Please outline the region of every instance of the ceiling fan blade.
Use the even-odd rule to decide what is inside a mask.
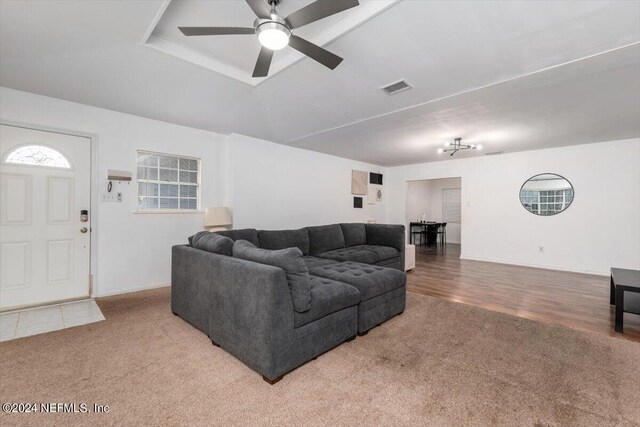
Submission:
[[[265,47],[262,47],[259,54],[253,73],[252,77],[267,77],[274,52],[274,51]]]
[[[300,52],[329,68],[333,70],[342,62],[343,58],[340,57],[306,40],[294,35],[291,35],[289,41],[289,45]]]
[[[268,5],[265,0],[246,0],[247,3],[251,8],[257,17],[263,19],[271,19],[271,11]]]
[[[318,0],[310,4],[287,16],[285,20],[292,29],[297,28],[322,19],[332,15],[354,7],[359,5],[358,0]]]
[[[246,27],[177,27],[185,36],[197,36],[220,35],[248,34],[255,34],[255,29]]]

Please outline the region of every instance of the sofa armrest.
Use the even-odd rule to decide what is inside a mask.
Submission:
[[[292,299],[284,270],[280,268],[231,257],[217,256],[212,261],[211,306],[209,317],[209,335],[212,340],[256,371],[270,378],[275,378],[278,364],[282,356],[282,352],[289,347],[294,327],[294,311]]]
[[[172,247],[171,286],[171,309],[173,313],[179,316],[203,332],[208,334],[208,330],[210,306],[210,286],[212,274],[211,265],[211,253],[184,245],[177,245]]]
[[[405,225],[383,224],[365,224],[366,232],[367,244],[393,247],[403,253],[405,249]]]

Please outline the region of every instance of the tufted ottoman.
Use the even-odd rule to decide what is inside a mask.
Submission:
[[[310,268],[309,273],[314,276],[322,277],[349,284],[360,291],[360,303],[358,309],[358,333],[363,336],[367,331],[394,316],[403,312],[405,308],[406,292],[406,275],[399,270],[371,265],[354,262],[343,262],[335,264],[327,265]]]

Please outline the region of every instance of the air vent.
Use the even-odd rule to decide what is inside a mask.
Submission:
[[[397,93],[411,88],[411,87],[406,81],[402,80],[388,85],[382,88],[382,89],[386,94],[391,95],[395,94]]]
[[[491,156],[500,155],[504,154],[504,151],[495,151],[497,152],[493,152],[485,153],[486,156]]]

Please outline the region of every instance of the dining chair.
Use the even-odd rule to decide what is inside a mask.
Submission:
[[[432,243],[436,245],[437,247],[437,232],[439,228],[439,223],[438,223],[434,221],[429,221],[431,222],[427,222],[424,230],[427,247],[428,246],[430,247]]]
[[[423,239],[424,233],[423,226],[417,226],[413,225],[411,231],[411,239],[414,245],[415,243],[416,245],[416,236],[420,236],[420,245],[424,244],[423,243]],[[414,231],[415,227],[419,227],[417,231]]]
[[[443,246],[447,245],[446,244],[446,230],[447,222],[439,224],[439,227],[436,233],[436,240],[439,236],[440,237],[440,241]]]

